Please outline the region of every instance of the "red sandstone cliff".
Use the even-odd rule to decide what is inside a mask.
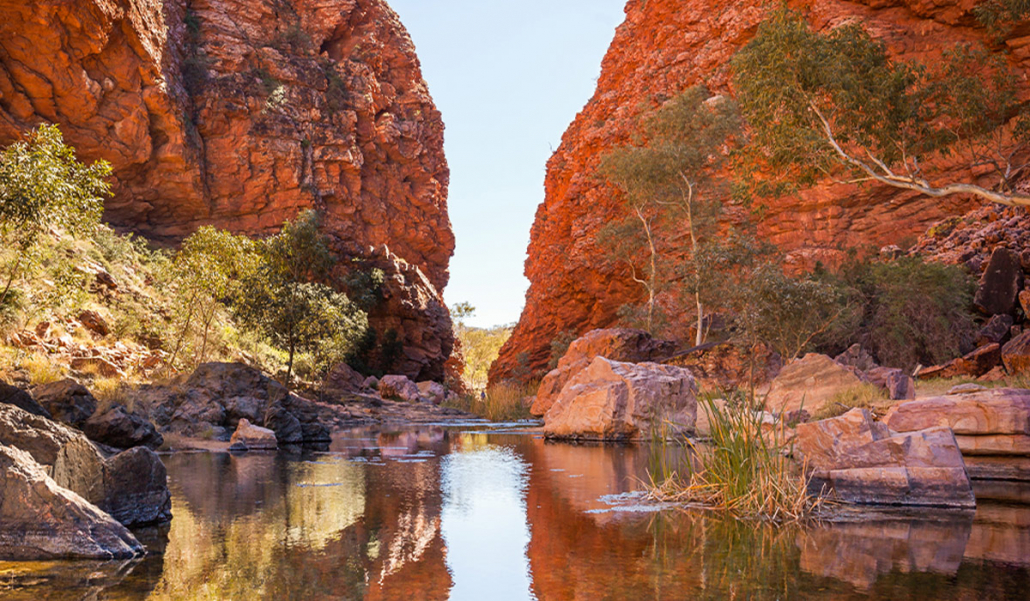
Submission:
[[[598,181],[596,169],[602,154],[628,141],[643,103],[654,103],[703,82],[715,93],[731,93],[729,60],[751,38],[767,13],[781,4],[780,0],[629,0],[624,24],[620,26],[604,61],[596,93],[573,122],[548,164],[545,200],[536,213],[525,271],[531,283],[522,317],[491,371],[491,381],[546,367],[552,339],[565,330],[576,334],[615,323],[618,306],[640,299],[640,290],[617,267],[607,265],[594,238],[597,231],[619,212],[614,190]],[[768,203],[758,232],[788,252],[788,261],[803,267],[819,260],[834,262],[846,247],[891,244],[913,239],[935,221],[974,206],[971,200],[936,200],[881,186],[824,185]],[[788,4],[805,12],[814,28],[827,28],[857,18],[895,53],[905,58],[932,59],[950,44],[988,39],[970,12],[978,0],[791,0]],[[1030,39],[1017,31],[1006,42],[1013,65],[1024,70],[1030,63]],[[946,164],[940,173],[960,169]]]
[[[256,235],[271,233],[305,207],[320,209],[336,250],[346,256],[372,259],[387,271],[388,304],[372,318],[373,327],[397,330],[406,349],[398,370],[419,378],[441,378],[452,340],[449,316],[441,298],[454,245],[446,204],[449,173],[443,151],[443,123],[423,80],[413,44],[395,13],[381,0],[0,0],[0,143],[6,143],[43,121],[57,123],[85,160],[106,159],[115,167],[115,196],[107,203],[106,218],[111,224],[173,243],[205,224]]]

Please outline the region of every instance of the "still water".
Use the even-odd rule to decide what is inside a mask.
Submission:
[[[908,516],[869,514],[803,528],[748,524],[679,509],[656,510],[638,503],[632,492],[639,490],[650,460],[647,447],[553,445],[532,434],[471,426],[341,432],[327,452],[296,454],[183,453],[165,457],[172,487],[174,520],[168,528],[138,534],[154,552],[142,561],[123,563],[0,564],[0,599],[9,600],[320,600],[324,599],[417,600],[860,599],[1030,599],[1030,505],[982,502],[978,512]],[[1001,495],[1026,494],[1002,488]]]

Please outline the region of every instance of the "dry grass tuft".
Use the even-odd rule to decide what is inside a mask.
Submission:
[[[26,372],[31,386],[35,386],[59,381],[65,377],[64,369],[61,365],[56,363],[44,353],[29,353],[18,362],[18,367]]]
[[[750,404],[719,406],[710,399],[704,399],[698,404],[708,414],[711,426],[711,443],[699,445],[686,441],[694,453],[693,461],[687,463],[687,473],[684,477],[674,472],[658,478],[653,474],[649,493],[650,499],[666,502],[693,503],[741,517],[780,522],[800,521],[812,515],[824,501],[808,493],[809,480],[802,469],[784,452],[789,450],[779,428],[763,435],[760,413],[749,410]]]
[[[484,398],[474,395],[463,395],[452,401],[446,402],[446,406],[475,414],[491,421],[499,422],[523,420],[531,417],[526,399],[535,395],[536,386],[510,383],[495,384],[487,389]]]
[[[874,411],[886,407],[891,402],[884,390],[871,384],[864,383],[846,389],[836,394],[814,414],[812,420],[817,421],[839,416],[855,408],[862,408]]]

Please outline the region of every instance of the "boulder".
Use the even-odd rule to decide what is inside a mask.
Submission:
[[[834,361],[846,367],[852,367],[860,371],[865,372],[878,368],[878,366],[873,358],[861,345],[856,343],[854,344],[841,354],[834,358]]]
[[[1021,307],[1025,316],[1030,316],[1030,290],[1024,290],[1019,293],[1018,298]]]
[[[365,390],[364,382],[366,378],[345,363],[340,363],[332,367],[326,378],[324,385],[326,390],[337,394],[356,393]]]
[[[600,329],[591,331],[572,342],[555,369],[548,373],[541,382],[533,405],[530,412],[537,417],[545,415],[561,393],[564,386],[578,373],[589,366],[596,357],[603,357],[613,361],[634,363],[662,359],[674,353],[675,347],[673,343],[654,339],[650,334],[642,330],[624,329]]]
[[[1012,389],[993,389],[959,395],[926,398],[897,405],[889,410],[883,421],[893,430],[899,432],[908,432],[934,427],[949,427],[958,435],[976,436],[989,434],[1030,435],[1030,390]]]
[[[94,413],[97,407],[97,401],[85,387],[72,379],[65,379],[59,381],[37,386],[32,389],[33,396],[39,404],[46,408],[52,417],[59,422],[81,429],[83,425]]]
[[[545,416],[544,432],[549,438],[604,440],[624,440],[646,437],[657,428],[661,428],[670,435],[692,432],[695,426],[697,411],[697,385],[688,369],[651,363],[634,364],[612,361],[603,357],[596,357],[588,368],[577,373],[563,388],[560,395]]]
[[[904,432],[934,425],[947,426],[955,431],[957,443],[964,456],[969,477],[978,479],[1030,480],[1030,390],[1012,389],[984,390],[931,398],[901,404],[891,409],[885,418],[891,429]]]
[[[278,443],[283,444],[299,444],[304,442],[304,436],[302,426],[298,418],[291,412],[280,405],[275,405],[267,411],[264,420],[264,427],[272,430],[275,434]]]
[[[113,509],[128,520],[127,524],[149,523],[153,521],[165,521],[170,518],[170,494],[167,485],[165,468],[157,456],[147,449],[146,458],[150,461],[149,468],[153,471],[148,475],[143,474],[140,459],[133,463],[119,458],[123,453],[106,460],[98,449],[81,433],[42,417],[35,416],[9,405],[0,405],[0,444],[11,446],[26,452],[41,466],[57,485],[68,489],[104,510]],[[129,481],[134,482],[134,498],[138,501],[146,499],[151,505],[138,507],[126,512],[120,500],[128,491],[118,486]],[[137,522],[140,516],[155,516],[152,520]],[[127,469],[132,470],[128,475],[122,472]],[[128,452],[140,453],[138,448]],[[141,487],[145,487],[146,494],[141,493]]]
[[[1010,375],[1015,375],[1030,372],[1030,331],[1026,331],[1014,338],[1004,345],[1001,351],[1001,356],[1004,366]]]
[[[889,398],[893,400],[903,400],[914,399],[916,395],[914,379],[899,368],[876,367],[865,373],[865,377],[868,382],[886,390]]]
[[[189,437],[209,437],[227,442],[242,418],[253,424],[263,424],[281,434],[280,442],[288,444],[327,441],[329,429],[321,422],[328,421],[334,424],[350,415],[339,406],[315,402],[290,393],[278,382],[252,367],[238,363],[210,363],[202,365],[186,379],[163,385],[142,385],[137,392],[137,407],[143,408],[164,433],[169,431]],[[298,426],[302,439],[297,441]]]
[[[781,413],[787,413],[803,408],[812,414],[816,413],[837,394],[860,385],[864,382],[853,368],[841,365],[825,355],[811,353],[802,358],[794,361],[785,366],[773,381],[766,399],[766,406],[768,410]]]
[[[276,450],[278,446],[275,433],[269,429],[253,425],[246,419],[241,419],[230,441],[230,448],[234,450]]]
[[[946,364],[924,368],[917,373],[917,377],[923,380],[941,378],[945,379],[961,377],[970,377],[974,378],[982,376],[1002,363],[1002,347],[997,343],[990,343],[977,349],[962,357],[954,359]]]
[[[379,384],[379,379],[374,376],[370,376],[364,380],[362,386],[367,389],[372,390],[378,390]]]
[[[378,390],[382,398],[387,399],[411,403],[419,402],[423,400],[417,385],[405,376],[399,375],[387,375],[380,380]]]
[[[1012,316],[1007,314],[993,315],[982,328],[978,332],[976,341],[978,346],[984,346],[993,343],[1003,344],[1009,337],[1011,330],[1014,325],[1014,320]]]
[[[120,453],[107,460],[104,472],[104,497],[97,505],[122,524],[129,526],[139,526],[166,522],[172,519],[171,508],[171,498],[167,483],[167,473],[164,465],[156,453],[146,447],[141,446]]]
[[[0,443],[0,560],[46,560],[80,558],[109,560],[129,558],[144,554],[144,548],[124,526],[77,494],[58,485],[32,457],[29,453]]]
[[[975,508],[975,501],[962,456],[954,435],[949,428],[938,427],[900,434],[891,434],[886,425],[874,421],[867,409],[854,409],[840,417],[797,425],[796,449],[811,477],[811,487],[815,490],[828,490],[844,502],[862,504],[937,506]]]
[[[79,314],[78,321],[88,330],[102,337],[107,336],[110,332],[110,327],[107,322],[98,312],[91,310],[86,310]]]
[[[102,414],[95,414],[83,424],[82,429],[88,438],[99,443],[120,449],[127,449],[139,446],[144,446],[154,449],[160,448],[164,441],[162,436],[151,422],[141,415],[129,412],[127,408],[121,405],[114,405]]]
[[[999,247],[992,254],[986,268],[981,277],[974,298],[974,306],[986,315],[1011,314],[1016,306],[1018,295],[1022,288],[1023,282],[1023,272],[1018,258],[1007,248]]]
[[[34,415],[50,418],[51,416],[47,410],[36,402],[31,395],[27,392],[0,380],[0,404],[6,404],[18,407]]]
[[[447,391],[444,385],[431,381],[419,382],[417,386],[421,397],[428,400],[436,405],[442,404],[447,395]]]

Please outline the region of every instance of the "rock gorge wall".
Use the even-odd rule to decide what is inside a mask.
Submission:
[[[619,306],[642,299],[641,290],[617,267],[607,265],[594,236],[606,222],[619,214],[615,190],[599,181],[596,170],[602,154],[627,142],[643,106],[652,106],[693,85],[704,84],[715,93],[732,93],[729,59],[751,39],[768,12],[781,5],[780,0],[628,0],[625,22],[620,26],[604,61],[596,92],[566,132],[560,146],[548,163],[545,200],[536,213],[525,271],[531,283],[522,317],[491,371],[491,381],[543,370],[549,358],[551,340],[564,331],[576,334],[615,323]],[[787,251],[787,261],[799,267],[839,260],[847,247],[892,245],[914,239],[936,221],[976,205],[968,199],[934,200],[886,187],[824,184],[796,195],[765,202],[759,234]],[[990,40],[970,12],[979,0],[789,0],[790,7],[804,11],[813,27],[827,29],[856,18],[902,58],[933,59],[951,44]],[[1016,29],[1005,41],[1012,64],[1023,71],[1030,63],[1030,36]],[[971,177],[957,164],[941,164],[939,175]]]
[[[344,256],[368,260],[387,270],[386,303],[372,318],[373,327],[396,330],[406,349],[397,370],[416,378],[440,378],[452,344],[449,316],[441,297],[454,244],[446,206],[449,172],[443,152],[443,123],[423,80],[414,46],[396,14],[380,0],[0,0],[0,143],[8,143],[43,121],[57,123],[84,160],[107,159],[115,169],[115,196],[107,203],[105,218],[114,225],[172,244],[204,224],[253,235],[274,233],[284,221],[306,208],[320,209],[335,249]]]

